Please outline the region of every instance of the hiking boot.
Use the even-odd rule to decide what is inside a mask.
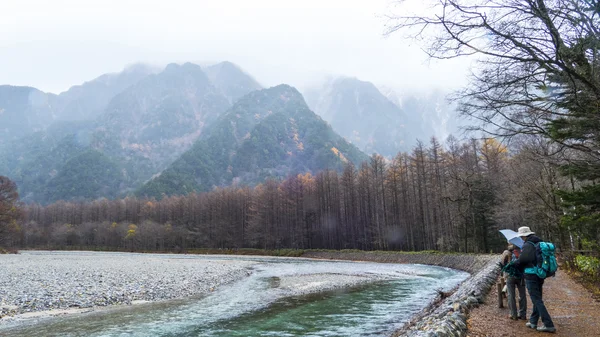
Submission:
[[[520,320],[527,320],[526,316],[521,316],[517,318]]]
[[[537,329],[537,325],[533,324],[529,322],[528,322],[524,325],[526,325],[526,327],[533,329]]]
[[[517,320],[518,318],[515,316],[508,316],[509,319],[513,320]]]
[[[537,331],[543,332],[547,332],[552,333],[556,332],[556,328],[555,327],[551,327],[542,326],[538,327],[537,326]]]

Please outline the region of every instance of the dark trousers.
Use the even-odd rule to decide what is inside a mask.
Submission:
[[[510,316],[514,318],[526,318],[527,304],[524,280],[520,278],[516,278],[509,276],[506,283],[507,285],[507,295],[508,305],[510,312]],[[518,290],[518,314],[517,311],[516,290]]]
[[[554,327],[554,325],[542,299],[543,293],[542,289],[543,287],[544,279],[541,279],[536,276],[528,276],[526,280],[526,284],[533,306],[533,310],[529,320],[531,324],[537,325],[540,318],[546,327]]]

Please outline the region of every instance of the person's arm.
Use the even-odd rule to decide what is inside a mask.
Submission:
[[[507,265],[511,258],[511,253],[509,252],[511,251],[505,250],[502,255],[501,259],[501,263],[503,267]]]

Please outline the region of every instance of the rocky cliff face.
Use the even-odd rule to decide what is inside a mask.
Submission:
[[[386,156],[394,156],[400,151],[408,151],[424,133],[421,123],[415,123],[415,118],[384,96],[372,83],[359,80],[355,78],[338,78],[327,83],[322,88],[310,90],[306,93],[309,106],[326,121],[331,124],[334,130],[368,154],[377,153]]]

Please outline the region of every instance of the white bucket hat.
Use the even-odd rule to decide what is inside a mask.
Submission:
[[[536,233],[531,231],[529,227],[525,226],[518,228],[518,236],[522,237],[526,237]]]

